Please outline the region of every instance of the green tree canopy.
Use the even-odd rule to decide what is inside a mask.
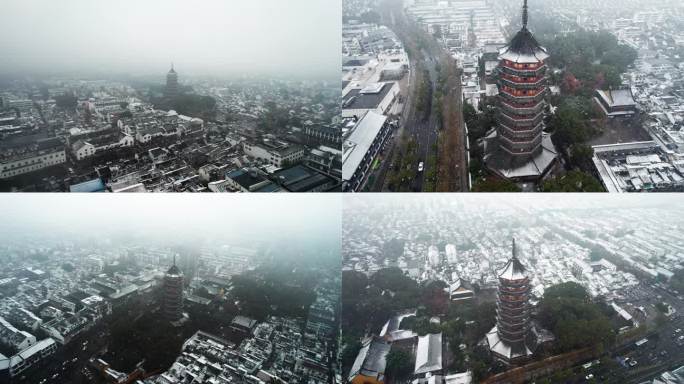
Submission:
[[[488,177],[486,178],[478,179],[474,184],[472,190],[475,192],[520,192],[521,190],[519,186],[512,182],[508,180],[504,180],[499,178],[493,177]]]
[[[542,326],[552,331],[556,338],[555,348],[560,352],[565,352],[580,348],[589,347],[605,348],[614,342],[615,335],[609,319],[604,312],[604,307],[592,301],[587,292],[580,284],[570,282],[557,285],[547,288],[540,304],[538,318]]]
[[[398,349],[393,349],[387,354],[386,363],[386,374],[391,378],[393,382],[400,382],[404,380],[409,379],[413,371],[414,363],[413,357],[406,351]]]
[[[603,192],[605,191],[601,184],[593,176],[581,171],[569,171],[567,174],[546,180],[541,187],[544,192]]]

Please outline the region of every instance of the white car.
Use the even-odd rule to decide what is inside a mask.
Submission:
[[[424,163],[422,162],[420,162],[418,166],[418,172],[422,172],[424,169]]]

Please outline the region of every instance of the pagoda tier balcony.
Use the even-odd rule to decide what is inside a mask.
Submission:
[[[504,331],[511,332],[509,333],[521,332],[521,330],[526,328],[529,322],[529,317],[519,320],[518,321],[509,319],[499,318],[497,320],[497,325],[499,326],[499,330]]]
[[[499,83],[502,87],[505,86],[511,87],[515,89],[536,89],[542,87],[546,85],[546,79],[543,77],[532,77],[528,78],[511,76],[505,75],[500,75],[499,78]],[[523,80],[525,79],[531,79],[529,80]]]
[[[503,333],[507,335],[512,338],[523,337],[525,336],[529,327],[529,323],[525,323],[510,325],[503,322],[499,320],[497,324],[499,332]]]
[[[516,301],[510,300],[512,301],[507,301],[500,298],[496,303],[496,307],[501,309],[507,311],[507,313],[515,314],[526,311],[529,307],[527,304],[527,300]]]
[[[540,138],[542,130],[541,126],[532,130],[519,131],[513,131],[505,129],[505,127],[500,126],[497,130],[498,135],[506,142],[518,143],[522,143],[531,142],[537,139],[538,135]]]
[[[524,277],[516,279],[509,279],[499,278],[500,286],[504,286],[517,287],[524,285],[529,285],[529,278],[525,276]]]
[[[527,334],[526,330],[519,331],[519,330],[512,331],[506,330],[501,330],[500,328],[499,332],[500,336],[504,336],[501,338],[505,338],[507,342],[508,341],[515,342],[515,341],[524,340]]]
[[[547,67],[543,62],[540,66],[534,67],[525,67],[519,63],[517,68],[515,64],[508,64],[507,65],[505,61],[501,61],[496,69],[499,73],[511,75],[516,76],[542,76],[546,73]]]
[[[521,286],[500,286],[498,290],[500,294],[513,295],[527,294],[530,290],[530,289],[528,285],[523,285]]]
[[[526,310],[527,306],[528,297],[525,296],[518,300],[510,300],[507,296],[507,298],[500,297],[497,301],[497,307],[508,311],[514,314]]]
[[[529,284],[529,278],[525,277],[518,279],[507,279],[499,277],[499,281],[501,286],[518,286],[526,284]],[[511,131],[515,131],[515,129],[504,126],[500,124],[499,128],[507,129]]]
[[[499,303],[502,305],[507,305],[507,308],[512,308],[510,309],[516,308],[515,304],[519,303],[523,303],[527,302],[527,296],[515,296],[503,295],[499,295]]]
[[[525,299],[520,306],[513,302],[509,302],[497,301],[497,307],[503,311],[507,311],[505,312],[513,315],[517,315],[528,310],[529,306],[527,304]]]
[[[526,104],[531,103],[537,103],[543,100],[546,93],[546,88],[543,88],[536,91],[517,91],[511,88],[507,87],[502,87],[499,91],[499,98],[508,101],[515,103],[522,103]]]
[[[498,135],[501,140],[501,144],[508,146],[510,150],[511,149],[519,148],[524,149],[535,146],[538,144],[541,144],[541,135],[529,135],[521,137],[511,138],[507,137],[504,135]]]
[[[529,318],[529,311],[525,310],[519,312],[514,314],[498,308],[497,313],[498,317],[510,323],[510,324],[524,322]]]
[[[504,307],[498,306],[496,312],[497,315],[502,318],[507,319],[512,322],[517,322],[525,320],[529,316],[529,312],[527,308],[522,308],[514,310],[508,309]]]
[[[506,152],[512,156],[516,156],[525,157],[533,155],[541,145],[541,135],[539,138],[535,140],[530,142],[520,143],[513,142],[508,140],[504,138],[500,142],[500,149]]]
[[[504,111],[508,113],[522,115],[535,115],[539,113],[543,112],[546,104],[542,101],[530,103],[517,103],[502,99],[499,102],[499,108]]]
[[[496,119],[499,123],[506,125],[506,127],[515,129],[516,128],[528,127],[528,129],[535,127],[541,123],[545,116],[540,113],[533,116],[528,116],[510,115],[502,111],[497,114]]]
[[[509,344],[521,343],[525,341],[526,336],[527,332],[521,333],[510,334],[510,333],[499,331],[499,338],[503,341]]]

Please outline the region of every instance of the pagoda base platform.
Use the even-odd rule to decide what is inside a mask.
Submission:
[[[500,338],[496,325],[488,332],[480,344],[486,346],[490,351],[494,358],[508,365],[515,365],[522,364],[532,359],[539,346],[553,342],[555,338],[551,332],[542,328],[533,320],[524,342],[510,344]]]
[[[497,132],[494,131],[484,139],[484,162],[487,168],[494,173],[503,178],[518,183],[538,183],[550,174],[558,163],[558,154],[556,149],[552,142],[549,134],[542,133],[542,142],[540,148],[533,154],[529,156],[523,157],[514,156],[501,149],[498,142]]]

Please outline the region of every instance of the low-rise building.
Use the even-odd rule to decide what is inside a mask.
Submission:
[[[428,334],[418,338],[418,345],[416,351],[414,374],[416,375],[437,374],[442,372],[442,336],[441,332],[436,334]]]
[[[399,94],[399,86],[397,82],[381,82],[368,85],[362,88],[356,88],[349,90],[343,99],[342,106],[342,117],[360,117],[371,111],[381,114],[387,113]]]
[[[114,149],[125,147],[133,147],[135,139],[131,135],[115,130],[108,129],[94,132],[90,132],[72,137],[73,144],[71,146],[73,154],[78,161],[94,155]]]
[[[226,185],[217,185],[218,182],[213,182],[213,186],[218,192],[222,189],[243,192],[278,192],[282,190],[279,186],[268,179],[259,171],[253,168],[251,169],[243,168],[228,172],[225,176]]]
[[[28,332],[17,329],[4,318],[0,316],[0,343],[10,347],[19,351],[23,350],[36,343],[36,337]]]
[[[607,117],[630,116],[636,113],[636,109],[637,105],[630,89],[625,89],[613,90],[611,89],[607,91],[601,90],[597,90],[594,99],[596,103]]]
[[[6,140],[0,142],[0,179],[8,178],[37,171],[52,166],[66,163],[66,153],[64,143],[58,138],[50,138],[38,137],[34,136],[23,136]]]
[[[381,149],[386,140],[392,131],[392,124],[390,124],[386,116],[370,111],[359,120],[343,143],[342,170],[343,189],[347,191],[357,191],[361,188],[371,166]]]
[[[608,192],[668,191],[679,191],[684,189],[684,161],[670,158],[654,141],[647,141],[593,146],[594,152],[593,161],[601,181]]]
[[[386,359],[391,347],[391,343],[379,338],[368,338],[363,343],[362,347],[355,360],[349,373],[348,382],[352,384],[380,384],[386,381],[385,372],[387,362]]]
[[[251,334],[257,323],[257,321],[253,319],[243,316],[237,315],[239,316],[235,316],[231,322],[231,328],[237,331],[246,333],[247,334]]]
[[[304,165],[300,164],[288,168],[279,170],[275,172],[270,176],[273,181],[288,191],[293,192],[325,192],[339,185],[339,181]]]
[[[51,355],[56,351],[57,345],[54,340],[50,338],[46,338],[37,342],[15,354],[9,357],[0,354],[0,382],[19,375],[38,363],[42,360]]]
[[[298,145],[292,144],[278,140],[266,139],[259,143],[249,142],[246,141],[242,143],[245,154],[249,156],[275,166],[280,167],[297,162],[303,159],[305,154],[304,148]]]

